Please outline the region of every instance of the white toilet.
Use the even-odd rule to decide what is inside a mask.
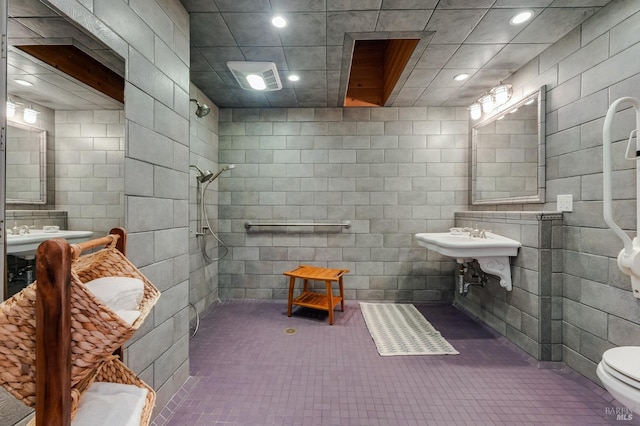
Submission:
[[[624,346],[610,349],[604,353],[596,371],[597,375],[604,386],[615,399],[636,413],[640,412],[640,346]]]

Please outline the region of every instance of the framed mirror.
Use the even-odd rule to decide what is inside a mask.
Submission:
[[[502,107],[472,127],[472,205],[493,204],[507,204],[540,203],[545,202],[545,102],[546,90],[544,85],[539,90],[524,97],[519,101]]]
[[[47,177],[46,166],[47,131],[16,122],[7,122],[6,149],[6,204],[46,204],[46,181]]]

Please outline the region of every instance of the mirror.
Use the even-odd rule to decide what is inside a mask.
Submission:
[[[6,204],[46,204],[46,165],[47,131],[19,123],[7,122],[6,149]]]
[[[472,127],[472,205],[492,204],[541,203],[545,201],[545,85],[538,90],[524,97],[519,101],[500,108],[489,117]]]

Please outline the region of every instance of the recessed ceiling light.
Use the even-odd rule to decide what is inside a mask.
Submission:
[[[271,20],[272,25],[278,28],[282,28],[286,26],[287,24],[287,22],[285,18],[281,16],[273,16]]]
[[[292,74],[288,76],[288,79],[293,82],[296,82],[300,80],[300,78],[299,76],[295,74]]]
[[[469,78],[469,74],[465,73],[460,74],[456,75],[452,78],[456,81],[463,81]]]
[[[25,80],[18,79],[14,79],[14,82],[23,86],[33,86],[33,84],[32,83]]]
[[[521,24],[527,21],[533,17],[534,13],[534,12],[530,10],[527,10],[520,12],[513,16],[510,21],[510,24],[515,25]]]

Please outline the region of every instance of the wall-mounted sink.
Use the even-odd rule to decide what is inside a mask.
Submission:
[[[515,240],[486,231],[484,232],[485,238],[470,237],[468,233],[421,233],[415,234],[418,244],[424,247],[449,257],[455,258],[458,263],[467,263],[475,259],[483,271],[500,277],[500,285],[510,292],[512,286],[509,262],[509,256],[516,256],[521,243]]]
[[[33,256],[39,244],[46,240],[57,238],[64,238],[72,244],[82,242],[90,239],[93,235],[93,231],[79,231],[59,230],[54,232],[37,229],[30,229],[28,234],[17,235],[7,234],[7,254],[18,256]]]

